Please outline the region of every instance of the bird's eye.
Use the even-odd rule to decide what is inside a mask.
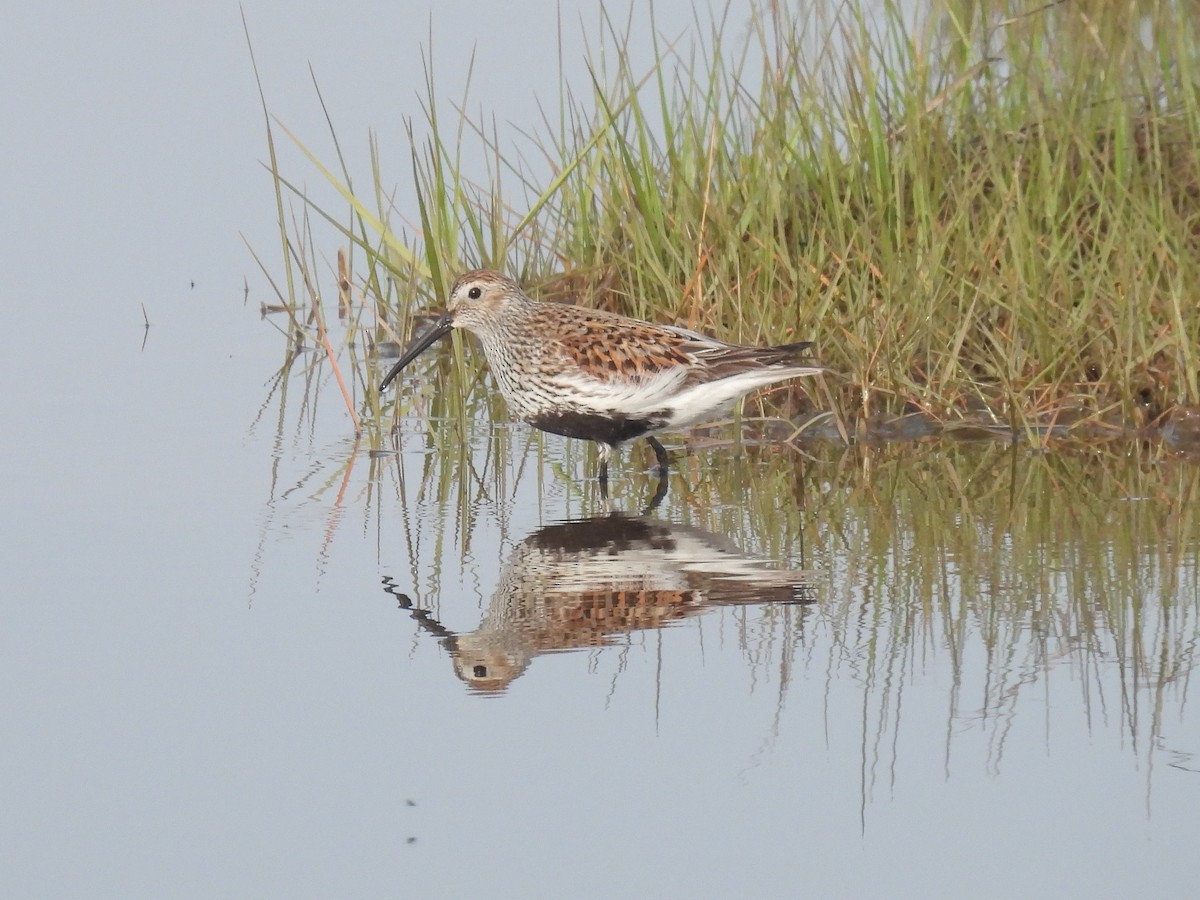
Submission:
[[[482,291],[480,287],[476,286],[469,289],[467,293],[469,298],[474,300],[478,300],[482,295]]]

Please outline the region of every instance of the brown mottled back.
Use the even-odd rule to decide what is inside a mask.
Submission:
[[[567,311],[556,324],[554,341],[571,361],[586,371],[611,373],[629,381],[638,381],[676,367],[693,365],[695,359],[683,348],[689,341],[678,333],[614,314],[558,305],[543,304],[542,310]]]

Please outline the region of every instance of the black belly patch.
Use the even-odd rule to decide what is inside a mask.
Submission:
[[[558,412],[542,414],[526,419],[531,425],[547,432],[573,438],[595,441],[613,446],[639,437],[662,428],[668,420],[668,411],[664,410],[641,417],[630,417],[620,414],[605,415],[564,410]]]

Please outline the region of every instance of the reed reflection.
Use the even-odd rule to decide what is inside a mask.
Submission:
[[[476,630],[455,634],[399,591],[388,576],[383,585],[427,632],[441,639],[449,651],[457,676],[478,692],[500,692],[525,671],[537,656],[546,652],[600,647],[618,643],[622,635],[663,627],[719,606],[755,604],[805,604],[815,599],[803,573],[776,569],[770,561],[749,555],[724,536],[692,526],[675,524],[644,516],[616,513],[549,525],[535,531],[518,544],[506,560],[495,593]]]

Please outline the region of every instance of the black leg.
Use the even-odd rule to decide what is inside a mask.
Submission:
[[[669,469],[669,462],[667,453],[661,443],[654,436],[647,436],[647,440],[653,449],[659,466],[659,474],[660,478],[665,478]]]
[[[658,464],[658,485],[655,493],[643,511],[643,515],[647,515],[655,510],[661,503],[668,491],[669,482],[668,478],[669,464],[667,453],[659,441],[651,435],[647,439],[654,451]]]
[[[647,505],[642,511],[642,515],[648,515],[654,511],[662,502],[668,491],[669,483],[668,474],[660,469],[659,476],[659,481],[655,492]]]
[[[606,458],[601,461],[599,471],[599,485],[601,498],[607,500],[608,496],[608,459]]]

